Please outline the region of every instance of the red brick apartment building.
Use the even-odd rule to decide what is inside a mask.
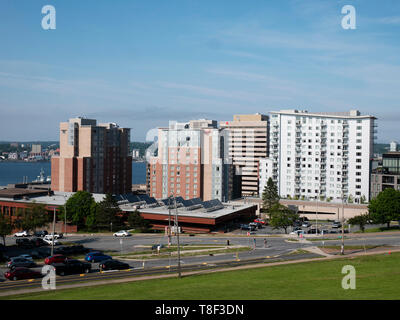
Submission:
[[[93,193],[101,193],[122,194],[130,192],[132,187],[132,158],[129,154],[130,129],[126,128],[119,128],[115,123],[97,124],[95,119],[73,118],[66,122],[60,123],[60,155],[52,157],[51,163],[52,179],[51,189],[54,191],[69,192],[74,192],[83,190]]]

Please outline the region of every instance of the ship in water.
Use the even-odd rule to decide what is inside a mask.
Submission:
[[[32,181],[33,182],[50,183],[51,181],[51,176],[47,176],[46,178],[43,168],[42,168],[40,172],[39,176],[36,177],[38,178]]]

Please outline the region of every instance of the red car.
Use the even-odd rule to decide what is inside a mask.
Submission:
[[[47,257],[44,261],[45,264],[49,265],[55,263],[64,263],[64,262],[67,258],[66,256],[59,254],[58,254],[51,256]]]
[[[8,271],[4,273],[4,277],[10,280],[30,279],[42,277],[42,275],[40,272],[36,271],[26,268],[20,267],[15,268],[15,269]]]
[[[258,218],[254,220],[255,223],[259,223],[265,225],[267,225],[266,221],[263,220]]]

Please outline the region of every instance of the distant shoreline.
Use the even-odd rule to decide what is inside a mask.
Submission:
[[[0,163],[6,162],[9,163],[47,163],[52,161],[49,160],[36,160],[32,161],[18,160],[10,160],[6,159],[8,160],[0,160]]]

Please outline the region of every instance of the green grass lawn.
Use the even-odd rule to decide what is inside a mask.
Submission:
[[[234,299],[256,300],[277,299],[400,299],[400,252],[391,254],[378,255],[328,261],[318,261],[288,265],[233,271],[229,271],[170,279],[159,279],[74,289],[56,290],[11,297],[15,299],[79,299],[83,300],[100,299],[136,299],[145,300],[160,299],[187,300],[192,299],[196,300],[209,299],[213,300]],[[356,290],[342,290],[341,283],[344,276],[341,272],[344,265],[353,265],[356,270]]]

